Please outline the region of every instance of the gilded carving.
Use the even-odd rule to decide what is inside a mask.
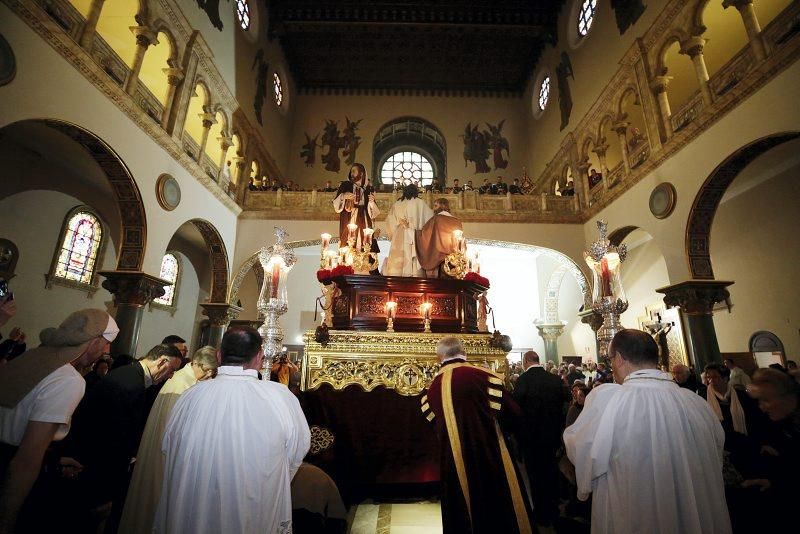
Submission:
[[[431,310],[431,317],[456,317],[456,298],[453,296],[448,296],[446,297],[429,297],[429,301],[432,305]]]
[[[398,307],[397,314],[399,316],[420,316],[420,307],[423,302],[423,296],[421,295],[396,295],[395,298]]]
[[[358,307],[360,315],[385,316],[385,300],[383,295],[367,294],[361,294],[359,297]]]

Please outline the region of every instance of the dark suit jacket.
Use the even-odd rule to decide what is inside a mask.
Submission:
[[[550,373],[541,367],[531,367],[518,378],[515,384],[513,395],[523,411],[525,422],[522,438],[528,447],[537,450],[548,449],[555,450],[560,446],[563,423],[563,407],[566,400],[562,381],[557,376]]]

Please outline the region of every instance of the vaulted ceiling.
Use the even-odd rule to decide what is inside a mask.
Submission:
[[[394,0],[270,0],[269,5],[269,35],[280,40],[293,76],[301,91],[336,90],[398,90],[505,92],[522,93],[546,43],[554,42],[558,13],[565,0]]]

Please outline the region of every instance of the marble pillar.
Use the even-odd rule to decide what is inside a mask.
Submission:
[[[698,375],[708,363],[722,363],[718,342],[713,320],[713,308],[716,303],[726,301],[729,297],[728,286],[732,285],[733,281],[703,280],[689,280],[677,284],[660,288],[655,291],[664,295],[663,300],[668,307],[678,306],[682,310],[684,332],[687,342],[690,361]]]
[[[221,303],[208,302],[200,304],[204,313],[209,319],[209,339],[208,344],[217,348],[219,347],[223,336],[226,331],[231,320],[236,319],[243,308],[223,302]]]
[[[553,324],[535,324],[540,336],[543,338],[545,345],[545,360],[558,365],[559,361],[557,342],[558,337],[563,333],[565,325],[562,323],[557,323]],[[543,366],[546,362],[542,362]]]
[[[110,292],[114,298],[115,313],[114,317],[120,329],[120,333],[112,344],[111,351],[113,356],[127,354],[136,357],[139,335],[145,306],[154,299],[164,295],[164,288],[172,283],[140,271],[101,271],[98,273],[106,279],[102,283],[102,287]]]

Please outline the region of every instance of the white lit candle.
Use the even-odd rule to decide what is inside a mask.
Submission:
[[[331,234],[327,233],[323,233],[322,235],[321,233],[321,247],[323,254],[328,248],[329,244],[332,237]]]
[[[462,252],[463,231],[461,230],[454,230],[453,232],[453,236],[455,240],[456,244],[456,251]]]
[[[386,308],[387,318],[394,319],[396,311],[397,303],[393,301],[390,301],[386,303]]]
[[[348,244],[352,243],[355,244],[356,234],[358,228],[357,224],[353,223],[349,223],[347,226],[348,230]]]
[[[331,269],[335,267],[338,262],[337,259],[337,252],[332,250],[328,250],[325,254],[326,260],[326,268]]]
[[[429,320],[430,318],[431,311],[432,307],[432,303],[428,302],[424,302],[421,306],[422,313],[425,320]]]
[[[370,246],[371,247],[374,231],[374,229],[370,228],[364,228],[363,233],[363,240],[365,244]]]

